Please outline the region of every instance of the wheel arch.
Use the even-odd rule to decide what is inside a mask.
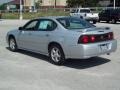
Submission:
[[[66,58],[65,52],[61,44],[57,42],[53,41],[54,42],[50,42],[48,45],[48,52],[49,54],[49,50],[52,45],[58,45],[63,52],[63,53]]]
[[[14,35],[13,34],[9,34],[11,35],[8,35],[7,41],[9,46],[9,42],[10,38],[11,38],[15,39],[16,44],[17,44],[16,39]]]
[[[15,36],[12,34],[11,33],[8,37],[8,42],[10,38],[14,38],[15,40]]]
[[[61,49],[63,50],[63,49],[60,43],[56,42],[50,42],[48,45],[48,50],[49,52],[49,48],[53,45],[57,45],[60,46]]]
[[[66,56],[61,45],[57,42],[50,42],[48,45],[48,49],[49,55],[52,61],[53,61],[51,57],[50,50],[51,50],[50,47],[56,45],[57,45],[57,46],[61,51],[62,53],[61,56],[62,54],[61,58],[62,58],[60,62],[56,63],[57,62],[52,62],[57,65],[61,65],[64,64],[66,57]]]

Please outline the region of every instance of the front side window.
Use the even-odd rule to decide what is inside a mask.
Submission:
[[[79,11],[79,9],[72,9],[71,13],[78,13]]]
[[[38,30],[43,31],[49,31],[54,30],[57,26],[55,22],[51,20],[40,20],[39,24],[38,25]]]
[[[29,22],[24,26],[25,31],[26,30],[35,30],[36,28],[36,26],[38,22],[38,20],[34,20]]]
[[[63,27],[69,30],[70,30],[73,29],[71,30],[82,29],[95,27],[93,24],[91,24],[88,22],[84,20],[77,18],[70,17],[66,18],[61,18],[57,19],[59,23],[63,26],[65,26]]]

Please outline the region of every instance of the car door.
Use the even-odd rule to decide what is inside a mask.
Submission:
[[[99,19],[101,20],[105,20],[103,19],[104,17],[105,10],[103,10],[103,11],[99,13]]]
[[[51,34],[53,33],[57,26],[57,25],[53,20],[47,19],[40,19],[38,24],[37,25],[37,32],[36,30],[33,34],[32,32],[32,36],[34,37],[34,45],[35,49],[34,47],[35,51],[45,54],[48,54],[48,45],[50,41]]]
[[[103,20],[108,20],[109,14],[109,10],[103,10],[100,14],[100,19]]]
[[[108,21],[110,20],[110,10],[106,10],[105,14],[104,19]]]
[[[32,50],[34,50],[35,46],[34,40],[34,36],[32,34],[36,32],[37,28],[36,30],[38,22],[38,21],[36,18],[36,20],[32,20],[28,22],[25,26],[22,27],[22,31],[21,29],[20,32],[18,36],[18,46],[21,48]]]

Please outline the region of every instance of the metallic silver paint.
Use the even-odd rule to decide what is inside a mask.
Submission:
[[[8,39],[9,35],[13,35],[15,37],[17,45],[19,49],[22,49],[30,51],[47,55],[49,55],[48,52],[48,47],[49,43],[54,42],[59,43],[61,46],[65,55],[66,60],[68,58],[70,58],[85,59],[101,55],[114,52],[117,48],[117,41],[115,40],[108,41],[96,43],[89,44],[83,45],[85,44],[79,44],[77,43],[80,36],[86,34],[104,34],[112,31],[111,29],[101,28],[96,28],[98,27],[93,28],[89,28],[80,30],[68,30],[63,27],[63,26],[55,19],[59,17],[43,17],[42,19],[50,19],[56,22],[58,26],[57,27],[54,31],[45,31],[47,32],[41,31],[24,31],[16,30],[8,32],[6,38],[8,43]],[[100,48],[99,45],[103,44],[107,44],[105,43],[109,43],[109,50],[103,51],[100,52]],[[103,32],[98,32],[101,31]],[[38,18],[40,19],[42,18]]]

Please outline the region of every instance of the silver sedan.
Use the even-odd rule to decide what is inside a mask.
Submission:
[[[62,16],[64,17],[44,17],[36,19],[31,20],[22,27],[19,27],[19,29],[8,32],[6,38],[7,41],[10,49],[12,51],[16,51],[19,49],[21,49],[50,56],[51,59],[50,60],[55,64],[59,65],[64,63],[66,59],[70,58],[81,59],[86,59],[97,56],[105,54],[109,54],[112,52],[116,51],[117,47],[117,42],[114,38],[113,31],[109,28],[103,28],[105,27],[99,28],[81,19],[73,17],[66,17]]]

